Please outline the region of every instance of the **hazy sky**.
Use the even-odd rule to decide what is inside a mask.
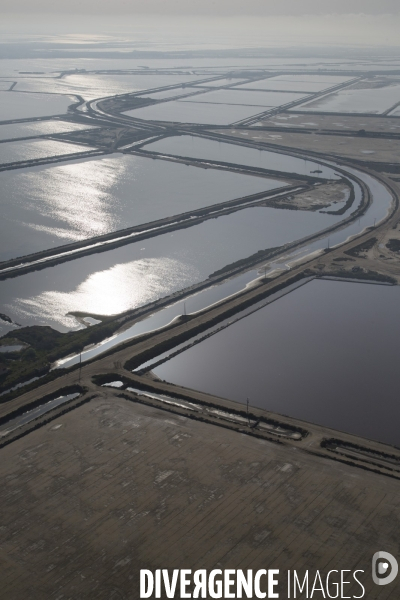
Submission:
[[[30,33],[43,35],[77,34],[124,35],[136,40],[145,38],[155,44],[169,39],[168,44],[179,44],[185,39],[187,44],[239,47],[313,46],[361,46],[369,48],[379,46],[400,47],[400,0],[63,0],[0,0],[0,34],[23,35]]]
[[[341,14],[356,13],[373,14],[400,13],[400,0],[66,0],[62,2],[58,0],[0,0],[0,11],[4,13],[28,12],[65,13],[120,14],[178,14],[185,15],[196,14],[222,16],[247,15],[301,15],[308,14],[319,15],[337,13]]]

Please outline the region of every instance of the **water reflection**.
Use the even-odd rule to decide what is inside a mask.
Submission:
[[[107,158],[77,161],[53,167],[36,167],[15,171],[7,171],[0,174],[0,186],[3,192],[0,198],[0,208],[2,215],[0,226],[0,261],[60,245],[66,241],[75,241],[178,214],[220,202],[280,187],[285,184],[281,181],[254,177],[210,169],[206,170],[163,161],[155,161],[135,156],[115,155]]]
[[[13,141],[0,144],[0,164],[5,164],[14,162],[58,156],[84,152],[94,148],[52,140],[27,140],[23,141]]]
[[[16,302],[19,316],[27,315],[31,318],[38,318],[42,321],[52,320],[56,314],[60,323],[69,328],[77,329],[77,321],[68,312],[82,311],[98,315],[111,315],[123,312],[135,306],[140,306],[157,297],[163,296],[166,289],[184,286],[190,279],[190,275],[194,273],[188,266],[176,260],[165,258],[132,261],[125,264],[118,264],[106,270],[93,273],[74,290],[70,292],[46,291],[34,297],[21,299]]]
[[[20,195],[28,199],[25,207],[33,212],[40,212],[46,220],[61,223],[62,227],[58,227],[51,224],[29,223],[30,227],[38,231],[43,231],[57,237],[78,240],[102,234],[117,228],[117,217],[112,214],[118,207],[120,200],[109,195],[110,189],[123,174],[126,166],[123,162],[106,160],[100,161],[95,160],[66,165],[40,171],[30,171],[19,179],[21,186]]]
[[[21,324],[41,323],[63,328],[71,326],[70,318],[64,316],[66,312],[78,310],[97,314],[107,307],[102,295],[112,289],[116,296],[126,298],[126,280],[131,279],[130,267],[127,271],[125,265],[132,264],[132,283],[129,308],[139,307],[144,301],[155,300],[179,289],[206,279],[211,274],[229,264],[267,248],[273,248],[323,229],[339,220],[343,217],[311,212],[281,210],[267,207],[252,207],[231,214],[208,220],[191,228],[182,229],[101,253],[84,257],[49,268],[0,282],[0,289],[5,313]],[[110,281],[104,289],[95,283],[104,271],[124,274]],[[155,288],[150,269],[144,265],[152,265],[155,260],[154,266],[161,279]],[[125,303],[115,300],[113,313],[128,308]],[[133,291],[140,286],[140,295]],[[252,232],[245,236],[242,232]],[[84,293],[76,292],[84,289]]]
[[[16,89],[20,91],[43,92],[80,95],[86,100],[91,100],[104,97],[172,85],[195,82],[202,79],[201,75],[181,74],[129,74],[125,73],[115,74],[78,73],[65,76],[60,79],[48,78],[23,78],[18,83]],[[125,69],[130,67],[125,60],[120,61],[113,59],[110,63],[110,68],[114,69],[119,68]],[[137,68],[136,61],[133,68]],[[59,110],[60,114],[66,110]],[[74,59],[74,65],[78,59]],[[103,62],[101,68],[105,68]],[[47,114],[59,114],[53,112]]]
[[[90,129],[94,129],[93,126],[86,124],[81,124],[58,120],[47,120],[49,121],[28,122],[9,124],[0,126],[0,140],[4,140],[8,139],[42,135],[48,135],[66,132]]]

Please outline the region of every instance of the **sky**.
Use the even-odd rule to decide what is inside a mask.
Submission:
[[[400,48],[400,0],[65,0],[0,0],[0,34],[30,33],[50,35],[96,33],[102,35],[129,35],[134,38],[146,36],[156,41],[191,39],[197,44],[208,44],[225,46],[305,46],[325,45],[376,47],[381,46]]]
[[[0,0],[0,12],[5,13],[38,13],[59,14],[63,13],[82,14],[132,14],[203,15],[220,16],[249,15],[321,15],[335,13],[341,14],[358,13],[377,15],[388,13],[400,13],[400,0],[70,0],[63,2],[56,0]]]

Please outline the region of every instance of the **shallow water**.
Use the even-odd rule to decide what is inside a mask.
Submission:
[[[302,257],[308,256],[312,253],[316,254],[322,252],[329,243],[331,247],[336,244],[342,243],[352,235],[358,234],[375,221],[379,223],[386,215],[391,204],[391,196],[384,186],[370,177],[358,171],[350,170],[352,174],[362,178],[371,191],[373,198],[372,204],[365,215],[345,228],[330,234],[328,240],[324,237],[308,244],[301,248],[290,252],[275,261],[270,262],[257,270],[251,270],[211,288],[206,289],[193,295],[185,300],[160,310],[122,332],[106,339],[98,345],[85,350],[82,354],[82,360],[88,360],[100,354],[110,348],[137,335],[154,330],[167,324],[176,316],[186,313],[192,313],[200,310],[243,289],[252,282],[264,272],[268,275],[276,274],[277,271],[284,271],[291,267]],[[73,356],[59,361],[59,365],[65,367],[71,366],[79,361],[79,356]],[[357,183],[355,187],[355,206],[359,204],[361,197],[361,190]]]
[[[317,92],[351,80],[348,78],[335,76],[301,75],[281,75],[265,79],[246,83],[240,86],[241,89],[279,90],[309,92]]]
[[[381,70],[393,70],[399,67],[399,61],[391,60],[386,63],[379,58],[375,57],[352,59],[317,57],[272,57],[268,58],[246,57],[192,57],[186,58],[181,55],[176,57],[134,58],[80,58],[74,53],[71,57],[65,56],[61,58],[36,58],[22,59],[16,58],[2,59],[2,75],[14,81],[18,79],[29,80],[44,79],[42,74],[21,75],[21,71],[42,72],[47,76],[56,77],[61,71],[79,69],[95,70],[138,69],[146,66],[152,69],[183,69],[187,72],[214,73],[224,77],[227,71],[248,68],[262,69],[266,68],[270,71],[279,73],[284,69],[303,72],[305,68],[315,72],[316,77],[327,78],[327,74],[317,73],[320,69],[372,71],[372,69]],[[309,79],[310,75],[301,74],[298,76]],[[182,49],[181,45],[177,42],[176,49]],[[121,52],[120,45],[117,50]],[[165,49],[171,50],[171,46]]]
[[[13,81],[0,80],[0,91],[8,91],[13,83]]]
[[[230,144],[187,135],[167,138],[145,145],[144,150],[174,155],[239,164],[253,167],[298,174],[329,179],[338,179],[333,169],[322,166],[316,162],[297,158],[287,155]],[[321,173],[315,173],[317,169]]]
[[[63,330],[77,327],[77,321],[66,314],[70,311],[78,311],[101,315],[116,314],[142,305],[204,280],[215,271],[235,261],[251,255],[261,249],[272,248],[321,230],[343,218],[324,214],[253,207],[232,214],[209,220],[193,227],[162,235],[98,254],[85,257],[47,269],[0,282],[0,289],[2,312],[20,324],[48,324]]]
[[[76,98],[52,94],[36,94],[0,91],[0,121],[4,121],[16,119],[30,118],[63,114],[67,112],[68,106],[77,101]]]
[[[0,140],[26,137],[33,136],[49,135],[59,133],[70,132],[94,128],[90,125],[74,123],[60,120],[45,120],[47,121],[29,122],[1,125],[0,126]]]
[[[167,121],[187,123],[205,124],[228,125],[263,112],[262,107],[252,107],[237,105],[209,104],[191,103],[180,101],[170,101],[172,102],[163,103],[133,110],[123,113],[128,116],[144,120]]]
[[[149,92],[151,93],[144,92],[140,94],[140,97],[146,98],[150,98],[156,100],[160,100],[177,96],[178,97],[191,93],[196,90],[196,88],[190,87],[181,87],[167,90],[157,92]]]
[[[59,165],[37,167],[0,173],[0,186],[2,190],[0,201],[2,218],[0,222],[0,260],[26,254],[174,215],[237,198],[280,187],[286,184],[275,180],[208,169],[202,169],[181,164],[127,155],[116,154],[111,157],[77,161]],[[40,142],[47,148],[59,142]],[[19,148],[24,147],[22,143],[13,143]],[[0,153],[3,146],[11,147],[8,143],[0,145]]]
[[[182,100],[182,102],[194,102],[243,105],[264,107],[266,110],[270,107],[274,107],[289,103],[307,96],[303,94],[274,92],[264,92],[250,91],[242,89],[233,89],[226,90],[218,90],[206,93],[200,96]]]
[[[179,84],[196,82],[206,78],[205,76],[195,75],[188,72],[181,74],[147,74],[111,73],[107,74],[87,73],[71,74],[57,80],[45,79],[33,79],[20,81],[15,89],[39,92],[54,92],[66,94],[78,94],[88,101],[97,98],[101,98],[114,95]],[[114,65],[109,68],[130,68],[126,63],[122,67]],[[118,61],[109,61],[113,63]]]
[[[379,114],[390,108],[400,101],[400,85],[394,85],[376,89],[346,89],[305,104],[296,107],[296,110],[305,111],[343,113],[360,113]]]
[[[57,362],[57,367],[68,368],[81,360],[84,362],[97,356],[118,344],[131,339],[136,336],[158,329],[167,325],[176,317],[181,315],[196,312],[217,302],[222,299],[243,289],[246,285],[257,277],[257,271],[250,271],[248,272],[215,286],[207,288],[172,305],[160,310],[131,326],[96,345],[88,348],[79,355],[75,355],[62,359]]]
[[[52,140],[37,140],[11,141],[0,144],[0,164],[6,164],[10,163],[43,158],[65,155],[83,152],[95,149],[90,147],[69,143]]]
[[[355,434],[394,444],[400,444],[398,425],[400,414],[397,387],[397,358],[400,351],[400,287],[395,287],[325,281],[313,281],[193,347],[155,369],[156,376],[171,382],[244,403],[249,396],[251,405]]]
[[[222,78],[215,81],[211,81],[206,83],[196,84],[196,87],[220,87],[230,85],[238,85],[246,81],[245,79],[241,78]]]

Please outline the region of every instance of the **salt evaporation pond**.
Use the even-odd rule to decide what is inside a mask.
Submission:
[[[52,94],[21,93],[15,92],[0,91],[0,121],[5,121],[17,119],[31,118],[54,115],[63,114],[67,112],[69,106],[78,100],[76,98]]]
[[[178,87],[180,88],[168,89],[157,92],[152,92],[148,93],[144,91],[144,92],[140,94],[140,97],[146,98],[150,98],[155,100],[159,100],[176,97],[180,97],[195,92],[193,91],[200,91],[200,88],[197,90],[193,87]]]
[[[225,104],[245,105],[265,107],[265,108],[278,106],[298,100],[304,97],[304,94],[272,92],[266,92],[250,91],[242,89],[233,89],[224,90],[217,90],[210,92],[181,101],[184,102],[195,102]]]
[[[333,169],[310,160],[306,160],[283,154],[222,142],[187,135],[170,137],[145,145],[142,150],[164,154],[230,163],[271,170],[323,178],[333,180],[338,178]]]
[[[0,290],[2,311],[18,323],[50,325],[61,330],[76,328],[78,322],[67,312],[78,311],[96,315],[111,315],[144,305],[183,288],[207,279],[209,275],[233,262],[251,255],[263,249],[276,247],[319,231],[339,221],[344,218],[325,214],[260,207],[252,207],[232,214],[209,220],[188,229],[179,230],[108,251],[81,258],[49,268],[0,282]]]
[[[158,329],[167,325],[176,317],[182,315],[199,311],[245,288],[245,286],[256,279],[257,275],[257,271],[249,271],[238,276],[202,290],[186,297],[183,301],[181,300],[146,317],[142,320],[110,337],[103,340],[99,344],[91,345],[85,349],[79,354],[66,357],[57,361],[56,368],[68,368],[79,362],[84,362],[91,359],[116,346],[139,335]],[[86,323],[91,317],[83,319]]]
[[[157,376],[170,382],[244,403],[250,397],[250,405],[387,443],[400,445],[398,387],[398,358],[400,351],[400,287],[327,281],[313,281],[205,340],[154,369]]]
[[[398,102],[400,102],[400,85],[387,86],[375,89],[353,88],[345,89],[316,100],[298,106],[295,110],[317,112],[348,113],[357,113],[380,114],[394,106]]]
[[[194,84],[197,87],[220,87],[229,85],[236,85],[245,81],[247,80],[243,79],[234,78],[230,77],[232,78],[224,78],[213,81],[210,81],[206,83]]]
[[[85,124],[74,123],[60,120],[46,120],[42,121],[26,122],[0,125],[0,140],[6,140],[16,138],[20,138],[55,134],[89,129],[93,129],[93,126]]]
[[[43,139],[37,140],[11,141],[0,144],[0,164],[6,164],[16,162],[46,158],[84,152],[95,149],[89,147],[65,142]]]
[[[322,76],[314,75],[283,75],[246,83],[239,86],[242,89],[272,90],[306,92],[318,92],[350,80],[350,79],[337,76],[330,76],[326,75]]]
[[[90,359],[115,345],[142,333],[150,331],[168,324],[173,318],[186,312],[191,313],[198,311],[222,299],[243,289],[258,277],[263,268],[259,266],[258,270],[251,270],[217,285],[194,294],[185,300],[185,307],[182,301],[167,307],[155,313],[125,330],[84,351],[81,356],[82,361]],[[386,188],[376,180],[360,172],[351,170],[351,174],[360,177],[370,189],[373,195],[373,203],[369,210],[361,218],[342,229],[329,233],[329,243],[333,246],[344,242],[349,236],[358,234],[375,221],[379,223],[386,215],[391,203],[391,196]],[[322,237],[288,253],[271,262],[267,261],[266,270],[267,275],[291,268],[300,258],[310,254],[323,251],[327,243],[327,238]],[[63,367],[67,367],[77,363],[80,357],[78,355],[61,361]],[[361,198],[361,190],[357,184],[355,188],[356,202],[357,206]]]
[[[37,167],[0,173],[0,185],[2,192],[0,203],[2,218],[0,224],[0,260],[18,256],[107,233],[237,198],[284,186],[285,182],[210,169],[202,169],[181,164],[127,155],[116,155],[109,157],[71,162],[67,164]]]
[[[172,101],[153,105],[124,112],[128,116],[145,120],[165,121],[189,123],[204,124],[226,125],[234,123],[263,112],[263,108],[251,106],[196,103],[194,102]]]
[[[0,91],[9,91],[10,88],[13,84],[13,80],[5,81],[0,80]]]
[[[40,78],[29,79],[18,82],[16,89],[20,91],[49,92],[55,92],[63,94],[74,94],[82,96],[87,101],[104,97],[173,85],[191,83],[205,79],[207,76],[195,75],[189,73],[175,74],[141,74],[117,73],[99,74],[91,72],[67,75],[60,79]],[[125,63],[121,68],[130,68]],[[111,68],[117,68],[117,64]]]

